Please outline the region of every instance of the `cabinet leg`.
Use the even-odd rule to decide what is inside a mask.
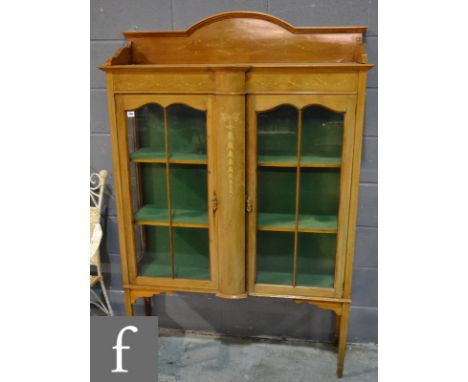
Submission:
[[[340,319],[339,335],[338,344],[338,354],[337,371],[337,375],[340,379],[343,375],[345,354],[346,352],[346,345],[348,328],[349,314],[350,304],[343,304],[342,311],[342,315]]]
[[[145,311],[146,316],[152,316],[152,298],[150,297],[144,297]]]
[[[341,323],[341,318],[342,316],[338,314],[336,314],[335,321],[335,328],[334,345],[337,346],[338,346],[339,340],[340,329]]]
[[[125,307],[126,315],[129,316],[134,316],[133,304],[131,302],[130,292],[129,290],[125,290],[124,293]]]

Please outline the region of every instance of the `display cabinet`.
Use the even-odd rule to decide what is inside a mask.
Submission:
[[[106,73],[124,294],[127,314],[133,315],[133,305],[138,298],[144,298],[147,314],[151,314],[151,296],[179,291],[213,293],[222,298],[236,299],[257,296],[292,299],[299,303],[309,303],[335,312],[338,349],[338,375],[342,376],[349,316],[367,71],[373,66],[367,63],[363,37],[366,27],[330,27],[296,28],[270,15],[246,12],[229,12],[204,19],[185,31],[157,32],[125,32],[127,43],[101,67]]]

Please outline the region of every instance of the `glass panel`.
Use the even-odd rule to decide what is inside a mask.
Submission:
[[[209,244],[208,229],[173,227],[175,271],[175,277],[204,280],[210,280],[209,252]]]
[[[170,160],[206,160],[206,112],[196,110],[184,105],[176,104],[168,107],[167,112]]]
[[[294,233],[286,232],[271,232],[257,231],[257,260],[256,269],[257,273],[256,278],[256,283],[275,284],[292,285],[293,277],[294,236]]]
[[[127,112],[127,117],[129,140],[130,155],[132,159],[165,159],[164,111],[160,105],[154,104],[148,104],[134,111]]]
[[[167,203],[166,174],[166,169],[164,164],[152,163],[143,163],[141,164],[133,164],[139,172],[139,186],[133,193],[133,198],[140,198],[140,207],[135,216],[136,221],[158,221],[169,222]]]
[[[318,168],[302,168],[300,176],[300,190],[299,213],[299,229],[328,229],[333,230],[337,228],[337,222],[339,195],[339,185],[340,173],[338,169]]]
[[[298,120],[298,110],[294,107],[289,105],[285,105],[268,111],[258,113],[257,126],[258,141],[257,145],[258,157],[258,162],[297,162],[297,142]]]
[[[341,160],[344,114],[334,112],[319,106],[310,106],[302,110],[302,128],[301,151],[301,163],[334,164],[339,164]]]
[[[208,203],[207,176],[206,165],[171,165],[170,169],[171,177],[171,196],[172,216],[173,222],[178,223],[208,224]]]
[[[334,282],[335,261],[336,247],[336,234],[331,234],[299,233],[298,242],[296,285],[303,286],[312,286],[333,288]]]
[[[165,111],[160,105],[148,104],[137,110],[127,112],[127,120],[130,155],[132,159],[150,159],[159,163],[130,163],[131,173],[133,205],[137,223],[152,223],[157,225],[135,225],[135,240],[139,274],[144,276],[185,278],[205,280],[210,280],[208,224],[208,196],[206,154],[206,113],[181,104],[169,106]],[[170,160],[200,160],[203,164],[190,162],[183,164],[166,163],[165,120],[167,121],[168,146]],[[172,211],[169,217],[168,207],[170,203]],[[171,258],[174,263],[174,274],[172,270]]]
[[[138,274],[142,276],[163,277],[172,277],[170,250],[170,242],[169,227],[140,226],[136,225],[136,231],[135,240],[137,244],[137,248],[141,248],[141,254],[137,254],[138,264]]]
[[[294,228],[295,222],[295,202],[296,168],[280,168],[258,167],[258,192],[257,196],[258,200],[258,210],[257,225],[261,227],[267,226],[270,227]]]

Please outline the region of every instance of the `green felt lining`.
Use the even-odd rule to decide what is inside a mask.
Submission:
[[[209,251],[209,238],[208,229],[198,229],[175,227],[174,230],[174,255],[175,273],[178,278],[200,279],[209,280],[210,278]]]
[[[140,180],[140,184],[142,195],[141,205],[144,206],[149,205],[156,210],[167,210],[168,207],[167,198],[166,169],[164,164],[145,163],[141,164],[137,164],[140,170],[141,179]],[[137,194],[132,196],[136,198]]]
[[[206,131],[206,112],[197,110],[181,104],[174,104],[167,107],[167,122],[169,155],[168,156],[170,160],[189,160],[206,161],[207,144]],[[135,121],[129,127],[130,158],[134,160],[143,159],[164,160],[166,157],[165,136],[164,119],[164,110],[159,104],[148,104],[135,110]],[[134,142],[134,137],[133,126],[136,126],[136,142]],[[136,145],[136,150],[132,149]]]
[[[257,253],[256,276],[256,283],[263,283],[287,285],[292,285],[293,277],[294,236],[294,233],[286,232],[269,232],[257,231]]]
[[[137,142],[135,142],[137,150],[140,149],[147,149],[151,151],[163,153],[165,157],[165,140],[164,117],[164,112],[162,107],[157,104],[147,104],[140,108],[135,110],[135,117],[134,126],[136,126],[136,136]],[[133,142],[133,131],[129,131],[129,142]],[[133,146],[129,148],[133,151]]]
[[[296,183],[297,171],[295,167],[287,167],[298,163],[297,143],[298,121],[298,110],[289,105],[284,105],[271,110],[259,113],[257,122],[258,134],[257,161],[262,164],[277,163],[285,163],[285,167],[258,167],[257,178],[257,195],[258,205],[257,226],[268,229],[294,229],[296,220]],[[340,173],[339,168],[326,168],[302,167],[299,176],[299,213],[298,226],[299,230],[326,230],[333,231],[337,229]],[[302,109],[302,128],[300,164],[337,165],[341,164],[344,114],[334,112],[319,106],[310,106]],[[334,283],[334,275],[336,252],[336,233],[307,233],[299,232],[298,239],[296,285],[332,288]],[[293,285],[294,250],[294,232],[257,231],[257,265],[256,282],[266,284]]]
[[[181,278],[203,280],[210,280],[209,245],[208,229],[198,229],[175,227],[173,229],[174,255],[174,264],[175,278]],[[169,227],[163,227],[143,226],[146,245],[146,251],[138,256],[140,259],[138,266],[139,275],[153,277],[172,277],[170,250],[170,242]],[[139,236],[135,239],[139,240]]]
[[[328,157],[335,163],[340,163],[341,159],[343,132],[344,114],[335,112],[319,106],[310,106],[302,109],[302,123],[301,156],[305,162],[307,158],[321,158],[322,161],[326,161]]]
[[[262,168],[258,168],[257,178],[257,190],[258,210],[259,214],[264,213],[268,214],[291,215],[295,215],[296,173],[296,168]]]
[[[162,227],[144,226],[138,228],[143,231],[146,246],[145,251],[138,254],[139,261],[138,266],[139,275],[143,276],[164,277],[172,277],[170,251],[170,244],[169,227]],[[138,244],[140,240],[137,233],[136,240]],[[138,245],[141,251],[141,244]]]
[[[299,209],[300,215],[319,215],[338,216],[339,189],[340,173],[339,169],[330,168],[302,168],[300,172],[300,178]]]
[[[336,252],[336,234],[298,233],[298,246],[296,284],[298,286],[309,286],[329,288],[333,288],[334,284],[334,275]],[[262,284],[293,285],[294,249],[294,233],[286,232],[269,232],[257,231],[257,256],[256,283]]]
[[[206,113],[203,111],[196,110],[185,105],[179,104],[175,104],[167,107],[168,137],[169,151],[171,158],[176,159],[179,155],[184,156],[188,154],[196,155],[206,159],[207,142],[206,133]]]
[[[301,286],[333,287],[336,255],[336,234],[331,234],[299,233],[298,240],[297,272],[296,277],[296,285]]]
[[[337,215],[311,215],[301,214],[299,217],[299,224],[297,228],[307,230],[337,230]],[[259,213],[257,219],[257,227],[263,227],[276,228],[293,229],[295,226],[295,214],[285,214],[263,213]]]
[[[171,182],[171,200],[173,210],[178,210],[199,211],[205,213],[208,211],[208,182],[206,165],[174,165],[176,164],[170,166]]]
[[[297,143],[298,121],[298,112],[296,108],[290,105],[283,105],[271,110],[257,113],[257,133],[258,135],[257,150],[259,156],[283,157],[295,156],[297,162]]]

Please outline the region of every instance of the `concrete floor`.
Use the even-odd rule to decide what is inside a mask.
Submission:
[[[160,359],[159,382],[242,382],[246,381],[265,382],[306,382],[353,381],[357,382],[370,381],[377,381],[377,345],[371,344],[354,344],[348,346],[345,368],[345,374],[341,380],[336,377],[336,348],[328,344],[290,340],[286,341],[221,337],[191,333],[184,334],[161,329],[160,338]]]

